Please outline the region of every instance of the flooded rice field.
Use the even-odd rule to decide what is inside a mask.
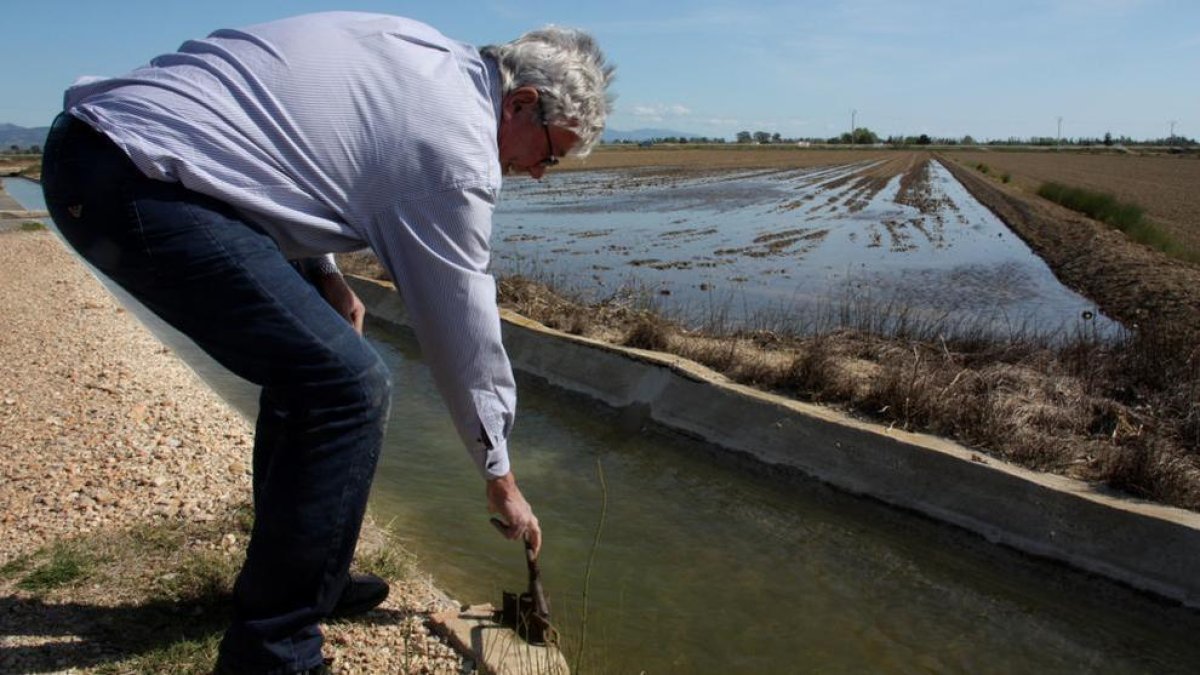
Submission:
[[[1004,336],[1018,331],[1058,332],[1082,329],[1107,334],[1118,328],[1089,301],[1063,286],[1039,257],[962,187],[940,163],[909,153],[886,159],[800,169],[665,173],[660,170],[593,171],[555,174],[543,181],[509,180],[498,208],[493,235],[493,268],[498,274],[527,274],[592,299],[603,299],[623,289],[643,294],[668,314],[692,326],[708,323],[805,331],[815,317],[881,311],[946,324],[947,330],[981,328]]]

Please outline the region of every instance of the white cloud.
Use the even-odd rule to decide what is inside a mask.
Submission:
[[[655,104],[635,104],[629,110],[629,114],[640,119],[650,121],[662,121],[666,119],[673,118],[687,117],[691,115],[691,110],[685,106],[679,104],[675,104],[653,103]]]

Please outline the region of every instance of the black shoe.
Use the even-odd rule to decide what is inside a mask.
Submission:
[[[375,608],[387,598],[390,589],[388,583],[383,579],[375,575],[369,574],[351,574],[336,604],[330,614],[329,618],[345,618],[363,614]]]

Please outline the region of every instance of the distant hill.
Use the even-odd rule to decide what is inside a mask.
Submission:
[[[602,136],[602,140],[609,143],[629,141],[636,142],[661,138],[699,138],[703,135],[668,129],[650,129],[640,129],[629,131],[624,131],[612,129],[606,129]]]
[[[50,127],[27,128],[5,123],[0,123],[0,151],[7,151],[13,144],[23,149],[34,145],[43,146]]]

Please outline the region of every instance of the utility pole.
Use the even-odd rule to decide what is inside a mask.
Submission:
[[[1062,123],[1063,119],[1060,115],[1057,118],[1057,123],[1058,129],[1057,133],[1056,150],[1061,150],[1062,128]]]
[[[1170,120],[1170,134],[1168,138],[1168,144],[1175,142],[1173,140],[1175,136],[1174,128],[1177,123],[1177,120]]]
[[[856,122],[855,123],[857,110],[852,108],[851,115],[850,142],[852,146],[856,144],[855,136]]]

